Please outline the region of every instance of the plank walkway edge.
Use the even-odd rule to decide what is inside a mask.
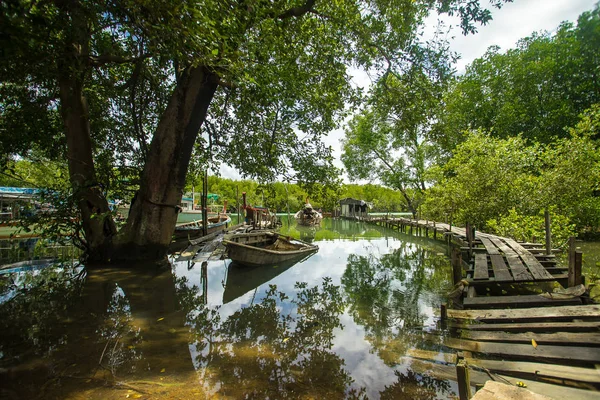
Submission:
[[[530,391],[548,396],[557,399],[598,400],[600,395],[599,391],[594,391],[563,386],[519,378],[495,374],[501,380],[505,380],[516,386],[518,381],[525,383]],[[405,357],[404,359],[410,363],[409,368],[415,372],[431,376],[440,379],[456,380],[456,366],[444,365]],[[470,370],[471,385],[482,384],[492,379],[487,373],[474,370]]]
[[[451,309],[447,310],[447,314],[448,318],[463,319],[469,319],[482,321],[489,320],[513,320],[524,319],[529,320],[536,319],[540,320],[544,319],[561,318],[600,318],[600,305],[584,305],[580,306],[562,306],[526,309],[490,310],[491,309],[477,310],[461,310]]]
[[[468,365],[492,371],[513,374],[518,376],[527,375],[550,379],[569,380],[579,382],[596,383],[600,383],[600,370],[594,368],[590,368],[521,361],[505,361],[481,359],[470,357],[464,357]],[[407,356],[413,358],[449,364],[456,364],[457,360],[457,354],[417,349],[407,349]]]

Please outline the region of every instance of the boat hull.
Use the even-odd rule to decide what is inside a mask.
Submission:
[[[275,265],[301,259],[317,251],[318,247],[301,241],[285,239],[274,233],[253,233],[249,234],[240,234],[224,239],[223,243],[226,247],[229,258],[239,264],[253,267],[267,265]]]
[[[183,239],[187,238],[192,239],[202,236],[203,232],[202,225],[202,220],[182,224],[175,227],[174,238],[176,240]],[[207,226],[207,234],[225,230],[231,222],[231,218],[229,216],[223,215],[216,221],[211,221],[216,218],[209,218],[209,223]]]

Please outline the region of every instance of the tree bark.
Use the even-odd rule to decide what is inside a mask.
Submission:
[[[94,164],[87,102],[83,92],[84,79],[87,71],[87,56],[90,36],[85,15],[77,2],[61,4],[71,17],[72,27],[65,43],[65,51],[63,57],[58,62],[58,80],[61,105],[61,115],[65,129],[67,144],[67,153],[70,179],[75,200],[79,207],[88,255],[91,261],[106,261],[110,254],[110,239],[117,231],[109,209],[107,201],[98,184]]]
[[[152,260],[164,258],[174,231],[192,150],[200,128],[206,117],[207,111],[218,85],[218,76],[205,66],[189,67],[183,73],[154,134],[141,180],[140,188],[131,206],[126,225],[114,240],[114,249],[113,258],[123,260]]]
[[[93,159],[87,104],[82,92],[82,86],[76,78],[61,77],[60,83],[61,112],[67,140],[67,151],[70,179],[74,196],[80,211],[89,261],[107,261],[110,257],[110,240],[117,230],[109,210],[108,203],[97,182]]]

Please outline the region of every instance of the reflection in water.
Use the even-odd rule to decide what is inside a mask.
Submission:
[[[256,291],[262,285],[270,281],[298,263],[298,260],[273,266],[269,265],[265,266],[250,267],[241,265],[234,262],[230,263],[228,267],[224,293],[223,294],[223,304],[226,304],[251,291]]]
[[[445,258],[437,254],[444,250],[425,238],[413,238],[379,228],[353,223],[349,232],[343,232],[343,225],[326,220],[316,234],[321,251],[297,265],[261,270],[235,271],[235,265],[212,261],[188,270],[187,262],[173,263],[173,271],[114,268],[95,270],[50,268],[1,280],[0,303],[2,338],[0,345],[0,386],[2,398],[90,398],[105,399],[148,398],[445,398],[454,396],[454,385],[415,372],[402,358],[411,347],[434,348],[421,333],[434,322],[434,311],[449,283],[450,268]],[[340,235],[352,240],[318,240],[320,235]]]
[[[422,248],[404,242],[399,248],[378,258],[371,254],[365,256],[349,255],[347,267],[341,280],[350,307],[349,311],[356,323],[363,326],[365,330],[365,336],[384,362],[390,366],[399,363],[399,358],[405,355],[407,349],[415,347],[423,341],[421,331],[428,316],[419,303],[429,300],[429,306],[437,308],[438,299],[423,299],[423,293],[440,293],[446,289],[449,281],[447,271],[443,267],[446,262],[445,257],[431,253]]]

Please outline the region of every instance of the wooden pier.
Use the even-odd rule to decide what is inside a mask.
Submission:
[[[461,400],[471,398],[471,386],[479,385],[490,379],[518,386],[526,387],[534,392],[554,398],[600,399],[600,305],[590,304],[581,272],[582,256],[571,239],[568,266],[559,266],[549,244],[520,243],[512,239],[475,231],[472,227],[457,227],[446,223],[402,218],[370,218],[369,222],[407,233],[418,233],[444,240],[450,245],[455,289],[451,295],[451,305],[441,304],[441,327],[448,332],[441,343],[448,351],[436,352],[414,349],[410,355],[417,362],[410,364],[422,368],[423,372],[458,381]]]

